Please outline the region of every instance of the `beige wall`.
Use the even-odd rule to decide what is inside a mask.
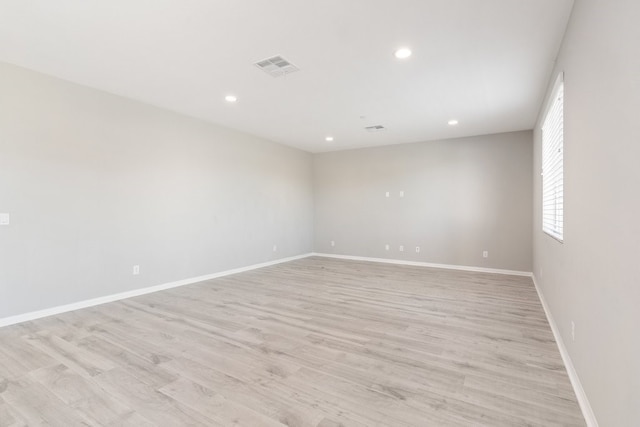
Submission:
[[[532,171],[532,135],[530,131],[327,153],[314,155],[315,215],[315,248],[317,252],[523,271],[531,271]],[[482,258],[483,249],[489,252],[489,258]],[[399,245],[404,245],[405,252],[399,252]],[[390,244],[390,251],[385,250],[385,244]],[[415,252],[415,246],[420,246],[420,253]],[[404,198],[399,197],[400,191],[404,191]],[[385,197],[387,190],[391,197]]]
[[[0,319],[9,316],[281,258],[311,252],[313,203],[311,161],[309,154],[163,110],[11,66],[0,64],[0,212],[11,213],[11,226],[0,226]],[[140,264],[141,275],[132,276],[132,265]],[[271,250],[276,243],[278,252]]]
[[[565,194],[564,243],[559,243],[541,232],[540,131],[537,125],[535,134],[534,195],[534,273],[555,320],[600,426],[631,427],[640,425],[640,169],[638,165],[640,153],[640,4],[637,0],[576,0],[552,81],[561,70],[565,71]],[[571,336],[571,321],[575,322],[575,342]]]

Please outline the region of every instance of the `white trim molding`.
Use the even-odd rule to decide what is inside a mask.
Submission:
[[[17,315],[4,318],[0,318],[0,327],[7,326],[75,310],[86,308],[155,292],[192,284],[225,276],[231,275],[256,269],[300,259],[310,257],[311,253],[279,259],[238,268],[186,279],[148,287],[95,298],[27,313]]]
[[[544,296],[537,282],[535,275],[532,275],[533,282],[544,310],[556,342],[560,353],[579,404],[588,427],[598,427],[598,423],[590,403],[579,378],[561,335]]]
[[[425,267],[466,271],[490,273],[510,275],[532,277],[532,272],[510,270],[458,265],[442,264],[392,259],[342,255],[322,253],[313,253],[310,255],[315,256],[340,259],[359,261],[373,262],[394,264]]]
[[[544,310],[581,409],[588,427],[598,427],[598,422],[569,355],[561,335],[542,292],[537,283],[535,275],[530,272],[457,265],[441,264],[390,259],[319,253],[314,252],[270,261],[229,270],[148,287],[105,296],[4,318],[0,318],[0,327],[7,326],[41,318],[71,311],[90,307],[151,293],[196,283],[300,259],[312,256],[350,260],[447,269],[532,277],[534,285]]]

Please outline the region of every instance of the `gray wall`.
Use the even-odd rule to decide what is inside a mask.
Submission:
[[[0,64],[0,212],[11,213],[11,226],[0,226],[0,318],[116,293],[304,253],[312,251],[313,204],[311,155],[303,152],[218,127],[177,114],[8,65]],[[132,265],[140,264],[141,275],[132,276]],[[271,249],[278,244],[278,253]]]
[[[535,135],[534,272],[600,425],[622,427],[640,426],[640,169],[638,165],[640,153],[640,4],[637,0],[576,0],[555,72],[565,70],[565,195],[564,244],[559,243],[541,232],[540,132],[538,124]],[[576,324],[574,342],[571,336],[571,320]]]
[[[531,271],[532,165],[532,135],[530,131],[327,153],[314,155],[315,215],[315,248],[318,252],[525,271]],[[489,252],[489,258],[482,258],[483,249]],[[405,251],[399,252],[399,245],[404,245]],[[415,253],[415,246],[420,246],[421,252]],[[390,251],[385,250],[385,244],[390,244]],[[399,197],[400,191],[404,191],[404,198]],[[335,247],[329,245],[333,239]]]

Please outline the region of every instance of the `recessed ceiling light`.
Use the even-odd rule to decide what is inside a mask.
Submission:
[[[332,136],[328,136],[324,139],[328,142],[330,142],[334,141],[334,138]]]
[[[224,97],[227,102],[233,103],[237,101],[237,97],[233,95],[228,95]]]
[[[448,121],[448,125],[453,126],[457,125],[459,123],[458,120],[453,119]]]
[[[397,50],[396,50],[394,54],[394,56],[398,59],[405,59],[411,56],[412,52],[410,49],[406,48],[401,48]]]

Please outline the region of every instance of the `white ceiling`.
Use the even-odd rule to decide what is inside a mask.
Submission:
[[[574,0],[55,0],[0,0],[0,60],[165,108],[313,152],[421,141],[529,129],[533,127]],[[279,53],[301,70],[281,78],[272,78],[252,63]],[[414,56],[400,62],[392,54],[400,46],[410,46]],[[363,130],[364,126],[383,124],[387,131],[372,134]],[[225,103],[224,96],[233,93],[239,98],[236,104]],[[459,119],[459,126],[447,126],[448,119]],[[327,134],[336,138],[330,144],[324,140]]]

